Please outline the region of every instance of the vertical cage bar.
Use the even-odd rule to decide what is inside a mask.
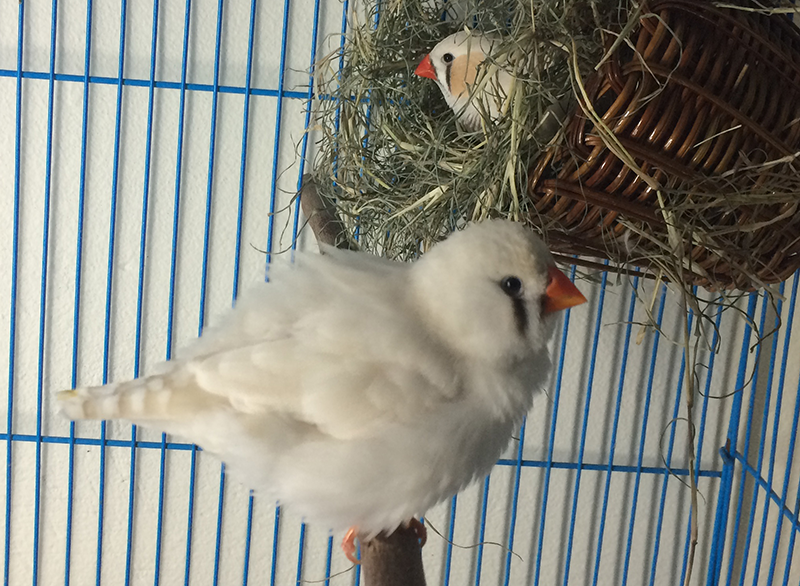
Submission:
[[[269,200],[266,252],[266,259],[265,274],[267,278],[273,252],[274,216],[277,193],[278,166],[280,143],[280,134],[283,104],[283,98],[286,62],[289,11],[290,7],[290,0],[284,0],[281,30],[281,48],[279,62],[279,76],[276,103],[276,118],[274,130],[273,157],[271,172],[272,177]],[[279,537],[280,525],[280,507],[276,505],[273,540],[276,545]],[[275,586],[277,559],[278,553],[276,546],[273,551],[270,585]]]
[[[720,452],[723,457],[723,474],[720,484],[717,509],[711,543],[707,582],[710,586],[718,583],[721,570],[721,563],[724,550],[733,468],[733,461],[730,457],[731,452],[735,452],[737,443],[742,401],[742,393],[738,392],[734,394],[726,443],[725,447]],[[736,389],[742,389],[745,383],[748,357],[752,327],[752,323],[758,297],[755,293],[751,293],[748,300],[747,319],[743,335],[742,348],[736,380]]]
[[[790,526],[790,535],[789,542],[787,546],[787,552],[786,561],[784,569],[783,586],[788,586],[796,538],[800,532],[800,523],[798,517],[800,517],[800,485],[797,486],[793,515],[794,526]],[[794,423],[792,431],[793,440],[792,444],[794,447],[797,434],[797,409],[800,408],[800,379],[798,382],[798,391],[795,400],[796,409]]]
[[[651,355],[643,414],[643,418],[637,454],[637,461],[630,515],[624,559],[622,585],[627,585],[633,541],[633,537],[636,525],[636,516],[643,464],[643,453],[647,433],[650,405],[657,357],[660,339],[660,327],[662,323],[665,306],[666,292],[666,286],[662,284],[658,313],[654,330]]]
[[[595,561],[592,582],[592,586],[596,586],[598,582],[608,505],[615,452],[625,379],[627,370],[628,356],[635,309],[636,292],[639,284],[639,278],[635,277],[632,284],[630,298],[628,304],[628,310],[623,345],[621,365],[619,370],[618,381],[609,451],[608,463],[606,471],[597,541]]]
[[[233,302],[238,296],[240,261],[240,252],[242,231],[246,176],[249,130],[250,103],[251,95],[253,53],[255,32],[256,10],[257,0],[251,0],[248,31],[248,39],[246,63],[242,128],[242,141],[240,162],[239,185],[237,203],[237,211],[236,232],[234,254],[233,295]]]
[[[127,0],[122,0],[120,12],[120,34],[118,52],[117,88],[115,110],[115,121],[110,209],[106,280],[106,294],[105,298],[102,373],[102,383],[107,385],[110,355],[111,317],[111,305],[113,289],[113,271],[116,240],[115,236],[116,224],[116,214],[118,191],[120,147],[121,136],[122,102],[127,15]],[[104,530],[106,449],[107,425],[105,421],[101,422],[98,502],[96,573],[96,585],[100,586],[102,575],[103,534]]]
[[[448,531],[443,582],[444,586],[449,586],[452,563],[453,545],[454,534],[457,504],[457,494],[451,500],[450,505]]]
[[[795,401],[795,407],[793,415],[785,467],[784,468],[784,479],[781,493],[780,508],[785,509],[788,495],[797,435],[798,421],[800,418],[800,401]],[[779,516],[779,520],[776,526],[768,576],[768,583],[772,584],[774,580],[776,567],[777,557],[783,525],[783,520]],[[790,313],[792,312],[796,297],[798,279],[795,278],[792,289],[792,298],[790,304]],[[790,317],[789,324],[793,323]],[[792,538],[795,532],[793,530]]]
[[[783,399],[785,377],[791,339],[791,329],[785,331],[781,363],[778,378],[774,414],[772,419],[773,425],[773,432],[770,444],[767,485],[771,488],[774,484],[775,465],[777,442],[779,429],[780,415]],[[769,503],[765,497],[765,504],[762,516],[761,528],[759,535],[753,581],[754,586],[758,584],[764,550],[764,545],[766,537],[766,527],[770,511]],[[799,279],[794,279],[786,323],[794,323],[795,304]],[[762,445],[766,442],[766,437],[761,438]],[[766,409],[763,417],[768,418]]]
[[[738,546],[738,542],[746,483],[748,476],[746,470],[742,469],[739,485],[736,508],[736,513],[732,535],[732,539],[728,549],[730,553],[726,582],[728,586],[732,585],[733,573],[736,560],[735,553]],[[757,393],[756,383],[759,379],[763,341],[755,346],[754,369],[750,391],[745,427],[745,436],[743,454],[750,454],[753,418]],[[769,297],[765,296],[762,301],[762,305],[758,329],[760,336],[765,332],[767,311],[770,306]],[[777,342],[777,329],[773,334],[772,354],[768,355],[770,362],[768,374],[770,383],[766,386],[768,392],[771,387],[771,383],[775,357],[774,352]],[[741,575],[742,579],[749,549],[750,535],[748,535],[745,549],[744,560],[741,564]],[[767,405],[769,401],[769,391],[764,398]],[[754,490],[754,498],[757,498],[757,490]],[[751,509],[751,518],[755,511]],[[764,442],[759,442],[761,446]]]
[[[271,172],[272,182],[271,180],[266,251],[266,272],[272,259],[273,248],[275,203],[277,198],[277,182],[279,174],[278,167],[280,148],[281,127],[283,106],[285,75],[288,34],[288,23],[290,7],[290,0],[284,0],[279,65],[278,94],[276,100],[276,118],[274,130],[273,156]]]
[[[270,586],[275,586],[276,584],[277,565],[278,557],[278,544],[280,524],[281,510],[279,506],[275,506],[275,517],[273,526],[272,545],[272,553],[270,573]]]
[[[131,573],[133,542],[134,508],[137,464],[136,451],[137,429],[137,425],[131,425],[131,430],[129,455],[130,461],[128,488],[128,510],[127,517],[125,565],[124,574],[124,582],[125,586],[130,586],[131,580]],[[138,348],[135,352],[138,356]],[[156,582],[158,573],[156,571]]]
[[[255,33],[256,9],[257,4],[256,0],[251,0],[250,7],[246,64],[242,128],[242,140],[237,211],[236,232],[234,254],[234,270],[232,288],[232,299],[233,303],[238,296],[241,244],[245,191],[249,130],[250,100],[251,96],[253,52]],[[243,585],[246,586],[248,580],[252,529],[252,520],[254,501],[252,493],[248,496],[247,521],[245,537],[243,569]]]
[[[759,439],[756,477],[761,477],[767,427],[769,420],[770,403],[772,394],[779,337],[778,332],[780,325],[785,287],[785,283],[781,283],[779,287],[779,295],[776,301],[775,330],[770,350],[770,358],[768,376],[765,395]],[[754,488],[750,504],[750,509],[744,549],[742,566],[747,567],[753,534],[759,491]],[[738,586],[743,586],[746,572],[742,571],[739,578]],[[765,496],[765,506],[769,505]],[[759,569],[756,565],[756,574]]]
[[[206,302],[208,279],[208,267],[213,194],[213,188],[219,95],[219,76],[222,40],[223,0],[218,0],[217,9],[215,41],[213,86],[209,146],[206,202],[204,224],[204,234],[202,264],[201,291],[198,326],[198,335],[201,335],[205,324]],[[217,521],[215,544],[213,578],[212,582],[214,586],[218,585],[223,510],[225,490],[225,465],[221,463],[220,468]]]
[[[193,527],[195,490],[197,450],[196,446],[192,446],[190,460],[189,493],[187,519],[186,556],[185,557],[184,586],[189,586],[190,573],[191,567],[191,548]]]
[[[191,8],[191,0],[186,0],[184,12],[183,34],[181,56],[181,72],[178,123],[178,130],[176,140],[176,160],[171,233],[170,270],[169,277],[166,344],[166,357],[168,361],[172,356],[174,341],[176,284],[177,278],[177,257],[179,242],[179,230],[184,134],[186,118],[186,100]],[[184,586],[189,586],[190,580],[194,506],[197,452],[197,448],[192,445],[190,461],[185,557]],[[166,440],[166,435],[162,433],[162,445]],[[160,560],[156,559],[156,564],[160,564]]]
[[[42,460],[42,428],[44,416],[43,402],[44,390],[44,368],[47,289],[49,261],[50,215],[53,137],[54,96],[57,19],[57,0],[53,0],[51,11],[50,44],[46,138],[46,147],[44,201],[42,219],[43,227],[41,261],[37,367],[37,411],[36,436],[34,514],[34,535],[32,584],[35,586],[39,581],[39,539],[41,516]]]
[[[333,537],[331,534],[327,540],[326,552],[325,557],[325,578],[324,582],[325,586],[330,586],[330,582],[332,566],[333,539]]]
[[[200,298],[198,320],[198,337],[202,334],[205,323],[205,318],[210,240],[210,234],[213,194],[214,166],[215,162],[217,123],[219,95],[219,74],[222,42],[223,0],[218,0],[217,9],[212,96],[211,116],[209,136],[209,148],[207,172],[207,181],[202,260]]]
[[[703,394],[703,402],[699,430],[695,444],[696,446],[694,473],[695,478],[699,478],[701,466],[708,410],[713,372],[716,354],[717,353],[712,351],[709,357],[709,362],[706,374],[706,382]],[[691,517],[693,513],[690,509],[689,521],[687,528],[685,551],[681,580],[685,579],[685,574],[688,570],[688,564],[691,542]],[[715,320],[715,326],[711,346],[713,348],[717,348],[721,324],[722,310],[720,309],[717,313]]]
[[[90,63],[92,42],[92,15],[93,11],[92,0],[87,0],[87,11],[86,16],[82,111],[81,134],[81,149],[78,212],[76,232],[76,256],[73,313],[73,321],[71,379],[71,387],[76,388],[77,380],[79,349],[79,329],[82,273],[83,233],[85,206],[86,182],[88,119],[88,107],[90,83]],[[68,501],[66,531],[65,585],[69,586],[72,536],[72,524],[74,492],[75,423],[70,421],[70,443],[68,477]]]
[[[296,571],[296,583],[299,584],[303,583],[302,577],[303,571],[304,549],[305,543],[306,527],[306,523],[301,523],[300,529],[300,533],[298,543],[298,555]]]
[[[663,474],[656,533],[650,577],[650,585],[654,586],[655,582],[656,571],[660,548],[660,541],[662,532],[667,490],[675,444],[676,426],[673,422],[670,428],[668,451],[665,461],[665,470]],[[682,355],[671,421],[676,423],[678,420],[685,379],[686,364],[688,357],[688,348],[683,348]],[[687,328],[691,333],[694,321],[694,311],[689,311],[687,318]],[[693,287],[693,294],[697,295],[697,287]]]
[[[242,585],[247,586],[249,578],[249,567],[251,548],[251,544],[253,521],[254,504],[255,500],[251,490],[248,500],[245,544],[244,558],[243,563],[243,568]]]
[[[565,313],[561,336],[561,342],[557,366],[549,435],[547,459],[545,467],[545,475],[537,542],[537,550],[533,586],[538,586],[540,581],[542,556],[546,523],[551,472],[553,468],[554,458],[555,434],[558,418],[559,403],[565,359],[565,354],[569,329],[571,309],[566,309]],[[573,266],[570,277],[574,281],[577,267]]]
[[[302,187],[303,178],[305,174],[305,166],[308,147],[309,129],[314,100],[315,87],[314,83],[315,67],[317,48],[317,39],[319,31],[320,0],[315,0],[314,2],[310,52],[309,75],[308,89],[305,97],[306,103],[306,108],[304,122],[304,132],[300,150],[297,188],[298,194]],[[294,218],[292,230],[292,250],[296,250],[297,244],[299,226],[300,208],[300,195],[295,199],[294,210]]]
[[[157,586],[160,582],[160,578],[163,537],[164,502],[166,479],[166,464],[167,438],[165,433],[162,432],[159,449],[159,472],[158,495],[156,534],[155,540],[156,544],[154,555],[154,585]]]
[[[213,573],[212,586],[218,586],[219,582],[219,573],[222,529],[224,499],[225,495],[225,482],[226,478],[225,469],[225,464],[220,464],[219,485],[219,491],[216,529]]]
[[[18,14],[17,41],[17,63],[15,101],[15,139],[14,183],[11,264],[9,323],[9,339],[7,387],[7,415],[6,424],[7,434],[6,457],[6,485],[5,489],[6,505],[5,510],[4,563],[4,583],[9,584],[10,565],[12,472],[14,381],[14,373],[16,357],[16,305],[19,258],[20,186],[21,113],[22,107],[22,73],[24,17],[24,5],[20,3]]]
[[[359,563],[355,568],[355,575],[354,580],[355,586],[360,586],[361,582],[361,566]],[[359,559],[360,559],[361,554],[360,549],[360,545],[357,551],[358,560]]]
[[[575,530],[582,474],[582,466],[584,462],[587,432],[592,396],[594,388],[594,378],[597,361],[597,356],[607,283],[608,271],[603,271],[597,305],[592,347],[589,360],[589,367],[587,385],[584,400],[584,406],[578,452],[578,466],[576,471],[571,505],[570,520],[568,534],[566,558],[564,564],[563,585],[568,586],[572,557]]]
[[[480,586],[483,560],[484,545],[486,530],[486,523],[491,474],[485,477],[482,496],[479,526],[479,533],[477,547],[477,555],[475,571],[475,586]]]
[[[504,586],[509,586],[515,533],[518,508],[521,476],[526,424],[526,419],[523,420],[519,430],[519,438],[516,457],[514,476],[514,481],[510,514],[509,519],[508,541],[504,571]],[[448,551],[448,558],[452,553],[452,547]]]
[[[142,201],[139,250],[138,280],[135,325],[134,366],[133,377],[139,377],[141,366],[142,328],[145,279],[145,265],[149,200],[149,189],[153,126],[153,116],[159,1],[154,0],[153,17],[151,37],[147,119]],[[134,424],[131,428],[130,462],[125,573],[125,585],[129,586],[131,579],[131,572],[133,541],[134,509],[136,477],[136,450],[137,428]],[[155,566],[155,584],[158,584],[161,540],[159,530],[156,543]],[[163,505],[163,489],[160,482],[159,497],[159,526]],[[163,468],[160,472],[160,477],[163,481],[164,474]]]

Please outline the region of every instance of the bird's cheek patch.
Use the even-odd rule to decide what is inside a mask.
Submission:
[[[465,55],[455,58],[451,64],[450,73],[450,91],[455,96],[459,96],[468,91],[470,87],[476,80],[478,68],[483,60],[483,55],[478,51],[472,51]]]

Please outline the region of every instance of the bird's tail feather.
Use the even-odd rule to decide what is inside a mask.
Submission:
[[[153,376],[122,383],[116,383],[99,386],[78,388],[57,393],[58,406],[66,417],[73,420],[84,419],[135,419],[139,420],[158,419],[167,413],[169,400],[172,394],[170,390],[164,388],[164,382],[161,376]]]

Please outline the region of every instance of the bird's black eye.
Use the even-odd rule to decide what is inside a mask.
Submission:
[[[502,279],[500,283],[500,286],[505,294],[512,298],[517,299],[521,297],[523,290],[522,283],[520,279],[514,276],[509,276]]]
[[[445,53],[442,58],[445,63],[449,63],[453,61],[454,57],[451,53]]]

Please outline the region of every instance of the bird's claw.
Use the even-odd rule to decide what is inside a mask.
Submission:
[[[341,546],[344,553],[348,560],[349,560],[356,565],[360,565],[361,561],[357,556],[357,547],[355,543],[357,538],[358,528],[356,527],[350,527],[347,531],[343,539]]]
[[[356,565],[360,565],[361,561],[357,555],[357,550],[356,541],[358,538],[358,527],[351,527],[346,532],[341,545],[343,551],[348,560]],[[420,548],[426,544],[427,540],[427,530],[420,520],[412,518],[404,524],[407,528],[412,529],[416,534]]]

